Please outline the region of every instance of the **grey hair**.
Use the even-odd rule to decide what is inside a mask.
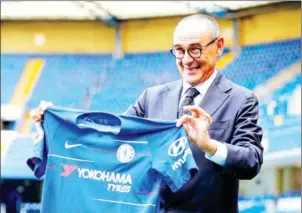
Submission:
[[[191,21],[195,21],[199,23],[201,24],[199,25],[206,25],[208,31],[212,37],[212,38],[216,38],[216,37],[220,36],[220,30],[219,25],[215,19],[207,15],[201,14],[193,14],[195,15],[191,15],[182,19],[177,26],[184,24]]]

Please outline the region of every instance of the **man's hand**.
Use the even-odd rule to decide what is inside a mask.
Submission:
[[[198,147],[200,148],[200,150],[208,153],[212,155],[214,155],[217,149],[217,146],[215,142],[211,140],[211,139],[208,133],[208,128],[212,121],[211,117],[207,114],[204,110],[197,106],[185,106],[184,109],[185,111],[189,111],[193,114],[191,115],[184,115],[179,119],[177,121],[177,126],[183,125],[190,140],[193,143]]]
[[[49,107],[54,105],[50,102],[42,100],[40,103],[38,108],[31,111],[31,115],[32,119],[36,122],[40,122],[43,121],[43,117],[44,111]]]

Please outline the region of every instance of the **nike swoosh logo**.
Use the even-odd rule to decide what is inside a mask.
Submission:
[[[77,147],[83,145],[81,144],[68,144],[68,141],[66,141],[65,144],[65,148],[68,149]]]

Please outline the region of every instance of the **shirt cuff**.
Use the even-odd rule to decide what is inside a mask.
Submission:
[[[210,160],[222,166],[224,166],[227,158],[227,146],[223,143],[219,142],[215,140],[213,141],[215,141],[217,145],[217,149],[215,154],[213,155],[212,155],[208,153],[205,154],[205,157]],[[212,138],[211,140],[213,140]]]

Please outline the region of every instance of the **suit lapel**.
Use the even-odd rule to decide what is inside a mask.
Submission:
[[[225,92],[231,89],[231,85],[230,84],[224,77],[221,73],[217,73],[217,75],[202,100],[199,106],[203,109],[210,115],[212,116],[229,96],[229,94]]]
[[[176,120],[177,116],[178,109],[180,98],[182,87],[182,82],[183,81],[179,80],[166,85],[166,87],[162,94],[162,101],[163,115],[163,119],[168,120]]]
[[[227,92],[232,88],[228,80],[224,78],[222,74],[218,72],[216,77],[203,98],[199,106],[203,109],[210,115],[212,116],[229,96]],[[161,94],[162,100],[161,105],[163,113],[163,119],[168,120],[175,120],[177,117],[178,108],[179,104],[182,87],[182,80],[178,80],[167,85]]]

